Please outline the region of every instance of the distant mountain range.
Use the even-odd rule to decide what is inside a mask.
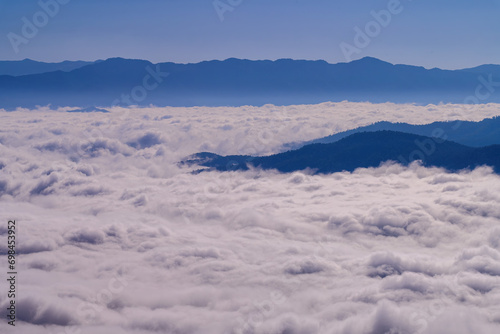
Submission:
[[[475,148],[448,141],[437,140],[434,138],[393,131],[376,131],[355,133],[336,142],[327,144],[310,144],[299,149],[264,157],[238,156],[221,156],[210,153],[199,153],[189,157],[180,164],[187,165],[196,165],[221,171],[246,170],[251,166],[266,169],[274,169],[286,173],[308,169],[312,169],[318,173],[329,173],[345,171],[353,171],[358,168],[377,167],[382,163],[388,161],[393,161],[406,165],[415,160],[421,160],[424,166],[431,166],[442,167],[452,171],[475,168],[484,164],[493,167],[496,173],[500,173],[500,145],[495,145],[479,148]]]
[[[85,107],[94,106],[106,107],[117,104],[124,105],[194,106],[199,105],[211,106],[232,105],[261,105],[269,103],[281,105],[319,103],[327,101],[361,101],[429,104],[442,102],[463,103],[468,96],[475,96],[479,90],[481,99],[467,101],[475,103],[500,102],[500,65],[485,65],[470,69],[456,70],[426,69],[422,67],[403,65],[395,65],[373,58],[368,57],[348,63],[330,64],[324,61],[311,61],[284,59],[273,61],[256,61],[233,59],[222,61],[208,61],[192,64],[161,63],[153,64],[147,61],[117,58],[86,64],[80,62],[45,65],[26,61],[4,66],[0,73],[9,74],[0,76],[0,108],[32,107],[36,105],[71,106]],[[42,66],[55,66],[53,71],[47,72]]]
[[[436,137],[472,147],[480,147],[498,144],[500,145],[500,117],[485,119],[479,122],[463,121],[436,122],[424,125],[415,125],[404,123],[378,122],[368,126],[361,127],[343,132],[338,133],[322,138],[317,139],[302,143],[292,143],[284,145],[283,150],[287,150],[296,149],[306,145],[320,143],[331,143],[336,142],[353,134],[363,132],[374,132],[384,130],[408,133],[431,137]]]
[[[0,61],[0,75],[19,76],[25,75],[38,74],[50,72],[61,71],[68,72],[81,67],[95,63],[96,62],[76,61],[67,61],[56,63],[50,63],[34,61],[29,59],[25,59],[21,61]]]

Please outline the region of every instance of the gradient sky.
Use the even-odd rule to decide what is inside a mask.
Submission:
[[[342,42],[353,44],[356,26],[362,29],[373,19],[369,12],[386,9],[390,0],[219,0],[225,3],[242,3],[224,14],[224,21],[220,20],[211,0],[72,0],[61,6],[58,13],[48,21],[28,43],[19,46],[19,53],[15,52],[8,37],[10,32],[22,36],[23,16],[33,23],[33,16],[42,9],[36,0],[0,0],[0,60],[20,60],[25,58],[53,62],[65,60],[92,60],[117,57],[146,59],[155,62],[173,61],[182,63],[233,57],[249,59],[322,59],[334,63],[347,61],[339,46]],[[470,67],[487,63],[500,64],[500,0],[401,0],[402,12],[393,16],[389,25],[382,28],[379,34],[372,38],[369,45],[359,50],[353,58],[372,56],[391,62],[452,69]],[[57,0],[41,0],[48,3]]]

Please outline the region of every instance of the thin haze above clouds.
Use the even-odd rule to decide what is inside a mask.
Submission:
[[[0,113],[3,128],[0,133],[0,218],[18,220],[21,277],[17,333],[388,333],[498,333],[500,322],[500,177],[486,167],[455,174],[414,164],[408,167],[390,163],[377,168],[327,175],[312,175],[306,171],[289,174],[259,171],[192,174],[176,165],[183,156],[204,150],[220,154],[268,154],[277,152],[284,143],[308,140],[382,120],[420,124],[443,120],[478,120],[500,114],[500,105],[436,105],[424,106],[343,102],[289,107],[191,108],[115,108],[109,113],[70,114],[45,108]],[[0,307],[6,307],[7,297],[0,294]],[[0,331],[8,329],[5,321],[0,323]],[[2,255],[0,265],[4,267],[6,259]]]

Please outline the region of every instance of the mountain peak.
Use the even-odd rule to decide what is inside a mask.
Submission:
[[[381,64],[390,65],[394,65],[388,62],[384,61],[383,61],[377,58],[367,56],[360,59],[352,61],[351,64],[360,64],[379,65],[383,65]]]

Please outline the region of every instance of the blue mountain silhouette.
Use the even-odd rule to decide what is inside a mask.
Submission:
[[[490,73],[492,82],[500,82],[500,66],[494,65],[481,66],[473,69],[455,70],[426,69],[419,66],[395,65],[373,58],[368,57],[348,63],[330,64],[324,61],[313,61],[282,59],[274,61],[253,61],[230,58],[224,61],[207,61],[194,64],[183,64],[167,63],[153,64],[147,61],[114,58],[84,66],[68,72],[59,71],[21,76],[0,76],[0,107],[9,108],[51,104],[55,106],[110,106],[124,95],[131,95],[135,87],[139,91],[150,71],[168,72],[169,76],[151,90],[141,90],[145,93],[130,100],[125,104],[172,106],[262,105],[269,103],[280,105],[317,103],[328,101],[359,101],[409,103],[435,103],[444,102],[463,103],[467,96],[474,95],[480,82],[479,77],[489,78]],[[486,99],[478,102],[500,102],[500,88],[495,87],[495,91]]]
[[[468,121],[459,121],[459,120],[444,122],[435,122],[430,124],[420,125],[415,125],[404,123],[394,123],[383,121],[366,126],[338,133],[325,137],[301,143],[291,143],[284,145],[284,150],[296,149],[309,144],[322,143],[333,143],[356,133],[365,132],[373,132],[385,130],[415,134],[430,137],[436,137],[473,147],[480,147],[498,144],[500,145],[500,117],[493,117],[478,122]]]
[[[81,67],[92,64],[95,62],[79,61],[65,61],[57,63],[52,63],[40,62],[29,59],[25,59],[20,61],[0,61],[0,75],[20,76],[24,75],[37,74],[49,72],[60,71],[68,72]]]
[[[205,152],[192,155],[180,163],[184,165],[197,165],[221,171],[246,170],[251,166],[266,169],[274,169],[286,173],[308,169],[314,170],[318,173],[329,173],[345,171],[353,171],[358,168],[378,167],[382,162],[393,161],[406,165],[415,160],[421,160],[423,165],[441,167],[451,171],[474,168],[478,166],[487,165],[492,167],[496,173],[500,173],[500,145],[495,145],[479,148],[475,148],[448,141],[438,141],[434,138],[392,131],[378,131],[376,132],[362,132],[353,134],[336,142],[327,144],[310,144],[299,149],[264,157],[238,156],[222,156]]]

